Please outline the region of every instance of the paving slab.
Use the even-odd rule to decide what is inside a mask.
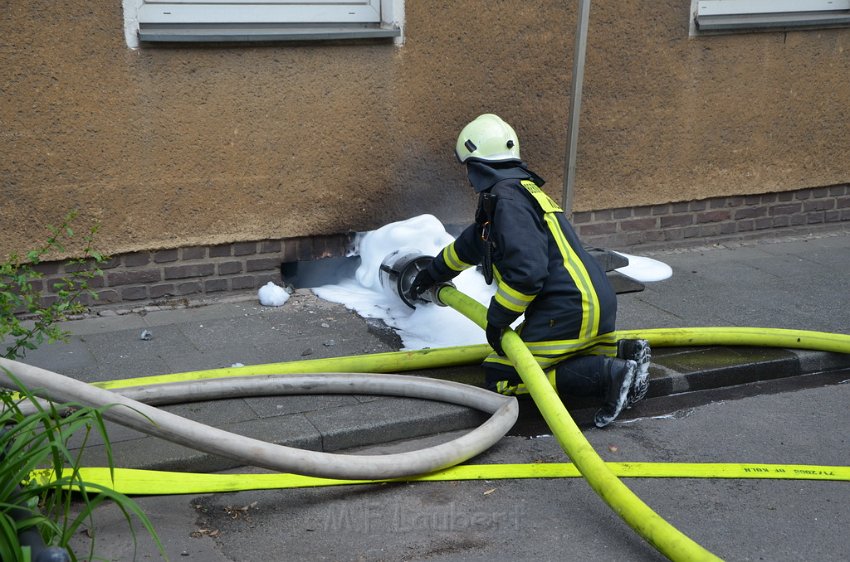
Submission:
[[[127,440],[112,444],[112,455],[116,466],[141,469],[190,472],[213,472],[229,469],[244,463],[240,461],[206,453],[151,436],[146,436],[135,440]],[[235,423],[223,423],[219,420],[217,427],[230,432],[271,443],[309,450],[322,450],[323,435],[302,413],[289,416],[257,419]],[[101,444],[92,443],[85,448],[82,459],[83,466],[106,466],[108,461],[106,448]]]

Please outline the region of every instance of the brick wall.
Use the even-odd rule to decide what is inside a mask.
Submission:
[[[257,289],[269,281],[281,284],[281,265],[285,263],[344,255],[352,240],[352,235],[338,235],[249,242],[130,253],[114,256],[99,265],[104,274],[89,281],[89,286],[97,295],[92,298],[86,297],[83,304],[96,306],[120,303],[155,304],[167,304],[237,291]],[[57,279],[79,267],[58,262],[46,262],[35,267],[45,278],[34,282],[48,303],[55,299],[54,287]]]
[[[584,244],[599,247],[620,248],[651,243],[672,243],[704,238],[724,237],[749,237],[756,234],[789,227],[803,227],[850,220],[850,185],[839,185],[797,191],[746,196],[721,197],[704,200],[648,206],[575,213],[571,221]]]
[[[134,304],[162,304],[257,289],[269,281],[281,283],[281,264],[344,255],[352,243],[353,234],[260,241],[132,253],[115,256],[100,265],[105,275],[89,283],[98,296],[86,300],[85,305]],[[720,237],[747,237],[791,227],[802,227],[850,220],[850,185],[835,186],[759,195],[726,197],[679,203],[576,213],[572,221],[584,243],[596,247],[618,249],[649,243],[666,244]],[[48,302],[54,298],[53,288],[57,279],[72,268],[58,262],[40,264],[37,268],[45,277],[36,283]]]

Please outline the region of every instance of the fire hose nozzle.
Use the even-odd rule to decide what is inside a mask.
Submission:
[[[419,250],[401,249],[388,254],[381,263],[379,274],[380,283],[383,288],[392,291],[403,302],[408,306],[415,309],[417,304],[434,303],[440,306],[448,306],[439,300],[437,295],[441,287],[446,285],[455,286],[449,282],[438,284],[417,296],[413,296],[412,285],[418,273],[428,267],[434,257],[423,255]]]

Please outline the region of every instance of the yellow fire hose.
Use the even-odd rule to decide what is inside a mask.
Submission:
[[[428,474],[400,478],[376,480],[350,480],[323,478],[287,473],[191,473],[103,467],[81,468],[79,472],[80,479],[86,483],[97,484],[127,495],[172,495],[218,493],[242,491],[371,484],[390,482],[426,482],[476,480],[569,478],[583,477],[573,463],[528,463],[513,464],[459,465]],[[640,462],[609,462],[605,464],[614,475],[623,478],[690,478],[713,479],[764,479],[842,481],[850,481],[850,466],[828,466],[739,463],[662,463]],[[53,480],[53,470],[47,469],[34,472],[32,477],[43,483]]]
[[[716,556],[674,527],[656,513],[619,480],[582,434],[540,367],[517,334],[509,328],[503,335],[502,342],[504,352],[511,360],[541,414],[561,446],[595,492],[631,527],[654,547],[671,560],[720,560]],[[440,300],[466,316],[482,328],[486,327],[486,309],[481,304],[447,285],[438,294]]]
[[[234,377],[261,376],[275,374],[298,374],[332,372],[394,373],[432,368],[478,364],[493,351],[487,344],[472,345],[410,351],[389,352],[365,355],[295,361],[202,370],[97,382],[90,384],[103,389],[116,390],[129,387]],[[653,348],[697,346],[754,346],[814,350],[850,354],[850,335],[811,331],[753,327],[689,327],[616,331],[596,339],[610,341],[639,338],[648,340]]]
[[[374,483],[388,481],[422,481],[521,478],[584,477],[608,505],[653,546],[672,560],[716,560],[715,556],[673,527],[650,509],[616,477],[771,478],[825,480],[850,480],[850,467],[791,465],[693,463],[605,463],[588,443],[519,336],[509,329],[503,339],[503,348],[515,365],[537,406],[559,443],[574,463],[510,465],[479,465],[457,466],[425,475],[384,480],[339,480],[287,474],[195,474],[117,469],[83,468],[81,478],[131,494],[205,493],[204,492]],[[94,383],[98,387],[112,390],[176,382],[279,374],[316,373],[334,371],[391,373],[429,368],[473,364],[482,361],[491,351],[487,344],[417,351],[408,351],[190,372]],[[762,346],[850,353],[850,336],[819,332],[758,328],[711,328],[702,327],[621,331],[601,337],[600,341],[613,341],[624,338],[647,338],[653,347],[724,345]],[[483,327],[486,323],[486,308],[450,286],[439,291],[439,299]],[[50,471],[42,471],[33,475],[40,479],[51,478]]]

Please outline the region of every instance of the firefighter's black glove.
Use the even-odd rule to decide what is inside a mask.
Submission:
[[[433,277],[427,268],[418,272],[411,286],[411,292],[413,297],[416,298],[437,284],[437,280]]]
[[[501,343],[501,339],[505,329],[504,327],[494,325],[488,322],[486,329],[486,337],[489,344],[499,356],[505,356]]]

